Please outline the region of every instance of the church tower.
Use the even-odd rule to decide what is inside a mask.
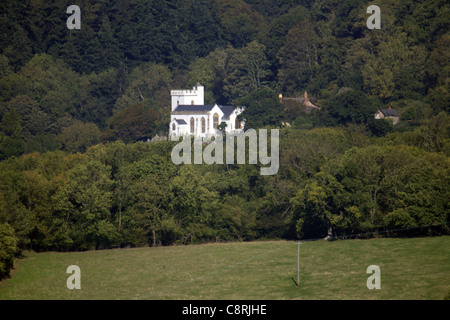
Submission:
[[[192,90],[171,90],[171,99],[172,97],[171,110],[173,111],[180,105],[204,105],[204,88],[201,84],[197,83]]]

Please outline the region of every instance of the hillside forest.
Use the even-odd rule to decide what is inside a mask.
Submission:
[[[449,3],[443,0],[383,0],[368,2],[360,0],[142,0],[112,1],[0,0],[0,277],[7,275],[12,267],[12,258],[24,250],[47,251],[74,251],[123,247],[173,245],[215,241],[239,241],[274,238],[291,239],[383,235],[427,235],[448,234],[450,187],[450,145],[449,84],[450,62]],[[176,143],[165,140],[149,142],[153,137],[166,137],[170,118],[170,89],[191,88],[199,82],[205,87],[205,103],[245,106],[246,129],[276,128],[280,130],[280,169],[275,176],[260,176],[259,165],[174,165],[169,154]],[[81,29],[68,29],[66,8],[73,3],[81,8]],[[381,29],[368,29],[366,8],[373,3],[381,8]],[[379,108],[397,110],[401,121],[395,125],[388,119],[373,119]],[[285,98],[301,98],[305,93],[321,109],[307,110]]]

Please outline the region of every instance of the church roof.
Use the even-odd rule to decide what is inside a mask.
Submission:
[[[214,106],[215,105],[180,105],[173,111],[176,112],[184,112],[182,113],[191,112],[206,112],[211,110]]]
[[[215,105],[180,105],[172,112],[175,113],[180,113],[184,114],[191,113],[206,113],[214,108]],[[232,106],[224,106],[218,105],[218,106],[224,114],[224,115],[221,120],[229,119],[229,117],[236,107]]]
[[[186,120],[180,119],[175,119],[176,122],[180,125],[185,125],[188,124],[184,121]]]
[[[221,109],[224,114],[224,117],[223,115],[222,120],[227,119],[229,119],[229,117],[234,110],[236,108],[233,106],[219,106],[220,110]]]

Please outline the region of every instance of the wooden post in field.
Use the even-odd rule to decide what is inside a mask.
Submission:
[[[300,274],[299,276],[300,268],[300,246],[301,242],[297,242],[298,246],[297,263],[297,288],[299,288],[299,284],[300,284],[299,280]]]

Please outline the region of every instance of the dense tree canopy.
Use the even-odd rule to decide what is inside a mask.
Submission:
[[[322,118],[329,116],[332,108],[344,111],[338,93],[343,89],[357,90],[361,104],[345,104],[347,116],[313,122],[328,125],[348,122],[347,118],[369,118],[372,111],[380,105],[391,105],[402,112],[420,104],[420,109],[429,109],[435,115],[442,111],[448,112],[448,14],[448,4],[441,0],[428,1],[426,5],[411,0],[405,1],[384,0],[379,4],[382,8],[382,29],[373,31],[366,27],[366,3],[360,0],[332,1],[293,1],[195,0],[167,0],[119,2],[108,0],[97,2],[86,0],[79,3],[82,14],[82,29],[70,31],[66,26],[65,5],[57,1],[26,1],[22,3],[6,0],[0,10],[0,117],[15,106],[21,119],[23,151],[43,151],[58,148],[57,136],[67,127],[78,121],[95,124],[103,131],[109,130],[112,118],[128,106],[143,102],[145,107],[155,110],[153,129],[147,135],[164,134],[168,124],[168,91],[175,87],[190,87],[200,82],[205,86],[207,103],[230,104],[252,92],[266,86],[286,97],[300,97],[306,89],[319,105],[324,106]],[[390,131],[369,121],[363,121],[374,133],[383,134]],[[285,121],[295,122],[294,116]]]

